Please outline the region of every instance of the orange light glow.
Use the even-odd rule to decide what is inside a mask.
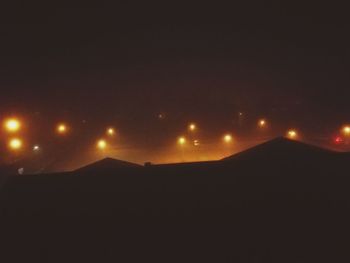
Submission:
[[[225,134],[223,137],[223,141],[226,143],[231,143],[233,140],[233,138],[231,134]]]
[[[107,134],[110,136],[114,136],[115,134],[115,129],[110,127],[110,128],[107,129]]]
[[[190,131],[194,132],[197,128],[196,124],[194,123],[190,123],[188,126],[189,131]]]
[[[19,131],[20,127],[21,129],[21,124],[19,120],[15,118],[13,118],[5,120],[4,125],[5,129],[9,132],[15,132]]]
[[[296,139],[298,136],[298,134],[296,130],[292,129],[290,130],[288,130],[287,133],[287,137],[290,139]]]
[[[194,146],[199,146],[200,144],[199,140],[194,140],[193,143]]]
[[[178,144],[182,146],[186,144],[186,138],[182,136],[180,138],[179,136],[177,143],[178,141]]]
[[[343,134],[347,136],[350,136],[350,126],[348,125],[347,125],[343,127],[342,130]]]
[[[96,145],[98,149],[103,150],[105,150],[107,147],[107,143],[104,139],[100,139],[97,143],[97,145]]]
[[[18,150],[22,148],[23,144],[21,139],[15,138],[13,139],[11,139],[8,144],[8,147],[12,150]]]
[[[57,125],[57,128],[56,129],[59,134],[63,134],[67,133],[67,131],[68,129],[66,124],[60,123],[62,124]]]
[[[265,119],[260,119],[258,122],[258,126],[261,128],[263,128],[267,126],[267,123]]]

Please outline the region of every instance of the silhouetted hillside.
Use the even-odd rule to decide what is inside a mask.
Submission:
[[[239,153],[225,158],[224,157],[223,161],[242,160],[265,159],[269,159],[279,161],[279,160],[298,159],[312,159],[328,157],[332,155],[336,154],[336,152],[294,140],[292,140],[282,137],[280,137],[264,143]]]
[[[278,138],[259,145],[247,150],[223,159],[222,161],[225,163],[226,167],[234,167],[242,173],[267,175],[272,174],[289,174],[293,173],[297,176],[303,175],[307,176],[312,175],[312,176],[321,175],[325,173],[338,173],[346,168],[350,160],[350,156],[345,153],[337,152],[311,145],[301,142],[284,138]]]
[[[106,159],[73,172],[61,174],[11,177],[1,192],[1,221],[6,227],[1,235],[7,240],[2,258],[20,262],[28,261],[45,262],[242,262],[346,262],[350,259],[347,242],[349,231],[350,216],[348,212],[350,204],[349,154],[333,152],[290,140],[276,139],[220,161],[178,164],[140,166],[112,159]]]
[[[106,158],[102,160],[101,160],[89,165],[83,167],[76,170],[75,172],[80,173],[98,173],[111,172],[126,171],[129,169],[133,170],[134,169],[140,168],[143,166],[129,162],[119,160],[111,158]]]

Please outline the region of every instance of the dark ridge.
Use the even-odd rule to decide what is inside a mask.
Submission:
[[[204,161],[192,162],[174,163],[155,164],[150,165],[146,165],[146,167],[161,168],[170,168],[168,169],[177,168],[181,168],[190,167],[194,168],[196,167],[205,166],[216,165],[220,163],[220,161],[212,160],[214,161]]]
[[[326,149],[313,145],[307,144],[299,141],[293,140],[288,139],[283,137],[278,137],[278,138],[271,140],[256,146],[249,149],[222,159],[222,161],[237,161],[241,160],[262,159],[270,159],[277,160],[293,158],[301,159],[306,158],[315,157],[328,157],[332,155],[339,155],[340,153]]]
[[[349,262],[348,244],[350,214],[348,210],[350,200],[349,153],[337,153],[300,142],[277,138],[220,161],[140,166],[132,163],[107,158],[69,173],[31,176],[12,176],[0,191],[0,218],[3,229],[1,235],[4,241],[1,258],[5,262],[178,262],[272,262]],[[43,251],[48,251],[49,256],[42,261],[37,260]]]
[[[128,169],[138,168],[142,168],[142,166],[137,164],[125,161],[115,159],[111,158],[106,158],[96,162],[80,168],[74,171],[77,172],[81,173],[90,172],[88,173],[103,171],[101,172],[110,171],[117,171],[121,169],[123,170]]]

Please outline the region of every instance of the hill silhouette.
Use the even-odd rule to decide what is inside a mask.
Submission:
[[[264,175],[276,173],[284,174],[295,173],[295,176],[302,174],[308,175],[312,174],[313,175],[340,171],[345,169],[350,159],[350,155],[346,153],[337,152],[301,142],[280,137],[251,148],[247,150],[222,159],[223,163],[228,167],[235,167],[242,174],[246,173],[253,174],[264,174]]]
[[[75,172],[80,173],[89,173],[104,172],[121,171],[125,171],[129,169],[133,169],[142,167],[143,166],[137,164],[125,161],[115,159],[111,158],[106,158],[96,162],[80,168],[75,171]]]
[[[250,160],[259,158],[262,159],[270,159],[272,158],[276,160],[287,158],[288,159],[292,158],[294,159],[315,158],[319,158],[328,157],[332,155],[336,154],[336,152],[316,146],[304,143],[299,141],[293,140],[288,139],[283,137],[280,137],[267,142],[266,142],[254,147],[234,155],[227,157],[223,159],[224,161],[237,160]]]
[[[334,152],[295,141],[278,138],[219,161],[191,163],[141,166],[113,159],[105,159],[69,173],[10,177],[0,194],[1,222],[5,227],[1,236],[6,239],[2,257],[7,262],[39,261],[46,262],[104,262],[109,261],[132,262],[317,262],[346,261],[350,259],[347,245],[350,217],[348,210],[350,199],[349,154]]]

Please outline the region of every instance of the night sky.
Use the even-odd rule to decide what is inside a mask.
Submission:
[[[206,132],[206,138],[217,136],[228,130],[239,135],[251,134],[257,119],[263,117],[270,121],[276,134],[290,127],[297,127],[310,137],[328,136],[350,120],[349,57],[350,43],[348,9],[332,2],[327,5],[320,3],[311,4],[281,1],[273,3],[247,1],[225,5],[214,2],[183,3],[166,1],[137,3],[133,2],[96,6],[89,6],[84,2],[63,6],[50,1],[37,4],[29,3],[10,6],[2,10],[1,20],[0,63],[0,116],[19,115],[28,120],[33,138],[42,137],[43,130],[62,120],[75,124],[79,134],[89,140],[107,125],[114,125],[125,139],[124,143],[149,150],[155,145],[168,143],[179,135],[190,121],[196,121]],[[244,125],[238,121],[238,112],[244,112]],[[166,117],[162,120],[157,119],[160,112]]]

